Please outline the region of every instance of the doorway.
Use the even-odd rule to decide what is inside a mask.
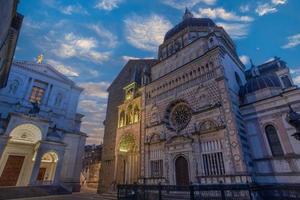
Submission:
[[[9,155],[6,163],[4,169],[0,178],[0,186],[16,186],[18,181],[19,176],[22,168],[25,157],[26,156],[21,156]]]
[[[175,160],[175,164],[176,180],[176,184],[179,185],[188,185],[189,183],[189,178],[188,163],[186,159],[182,156],[180,156]]]

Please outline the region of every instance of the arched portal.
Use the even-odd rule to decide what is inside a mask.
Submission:
[[[9,133],[10,139],[7,144],[0,160],[0,186],[24,186],[28,185],[30,180],[33,168],[35,161],[35,156],[39,148],[39,142],[42,138],[42,134],[40,128],[35,125],[30,123],[26,123],[16,127]]]
[[[58,155],[54,152],[46,152],[42,157],[38,175],[37,180],[40,184],[45,184],[49,183],[49,184],[53,182],[54,180],[56,169],[56,167],[58,159]]]
[[[180,156],[175,160],[175,164],[176,180],[176,184],[179,185],[188,185],[189,183],[189,178],[188,163],[186,159],[182,156]]]
[[[10,134],[11,138],[10,141],[14,142],[23,143],[27,143],[34,144],[41,140],[42,138],[42,134],[40,128],[33,124],[29,124],[29,123],[27,124],[23,124],[18,126],[12,130]]]
[[[127,134],[122,135],[119,143],[117,153],[116,174],[116,182],[119,184],[131,184],[137,181],[138,177],[138,161],[137,146],[136,141],[134,135],[130,133],[125,133]]]

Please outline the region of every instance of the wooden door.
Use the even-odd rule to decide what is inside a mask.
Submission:
[[[9,155],[5,166],[1,176],[0,179],[0,186],[16,186],[18,180],[22,167],[25,157],[26,156],[19,156]]]
[[[46,168],[40,168],[39,171],[37,178],[38,181],[43,181],[45,176]]]
[[[186,159],[182,156],[181,156],[177,158],[175,162],[176,178],[176,184],[179,185],[188,185],[189,183],[189,177],[188,164]]]

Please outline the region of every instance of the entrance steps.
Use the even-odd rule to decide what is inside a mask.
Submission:
[[[0,200],[11,199],[19,198],[36,197],[52,195],[58,195],[67,194],[71,194],[71,192],[60,186],[54,186],[48,185],[46,186],[34,186],[14,187],[0,187]]]
[[[99,195],[100,198],[98,199],[109,200],[117,200],[117,193],[115,192],[109,192],[100,194]]]

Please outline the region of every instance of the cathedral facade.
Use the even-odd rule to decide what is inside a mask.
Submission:
[[[195,18],[187,9],[181,22],[166,33],[163,43],[158,47],[158,60],[131,60],[127,63],[108,89],[109,94],[103,147],[102,166],[100,174],[99,192],[106,191],[114,188],[116,184],[130,184],[134,183],[182,185],[195,184],[230,183],[264,182],[271,183],[277,182],[286,183],[300,182],[300,151],[299,142],[292,136],[296,129],[287,122],[287,116],[297,115],[295,111],[300,110],[299,104],[300,90],[293,83],[286,63],[276,57],[273,61],[256,66],[252,65],[251,69],[246,70],[237,53],[235,45],[228,34],[211,20],[206,18]]]

